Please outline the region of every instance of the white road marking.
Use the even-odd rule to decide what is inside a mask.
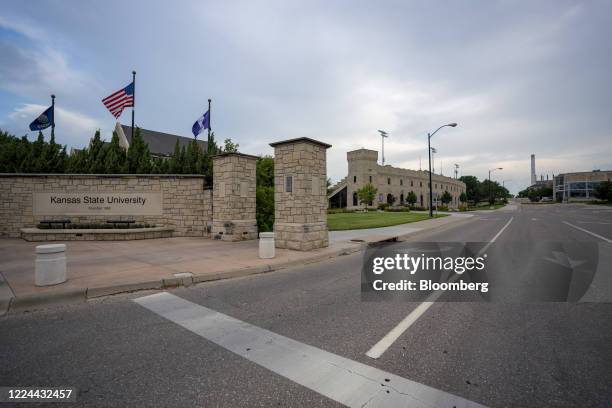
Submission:
[[[577,226],[565,221],[563,221],[563,223],[574,228],[584,232],[609,243],[612,243],[612,240],[595,233],[592,232],[578,226]]]
[[[136,303],[172,322],[244,358],[292,381],[349,407],[363,407],[368,406],[387,407],[483,407],[483,405],[465,399],[366,365],[291,339],[247,323],[165,292],[134,299]]]
[[[403,333],[427,311],[444,292],[440,290],[429,295],[428,298],[407,315],[403,320],[388,333],[366,353],[367,356],[374,359],[378,359]],[[498,238],[510,224],[513,220],[513,216],[487,244],[478,252],[476,256],[482,255]],[[448,281],[449,282],[453,282],[460,276],[454,273]]]
[[[586,224],[590,224],[607,225],[612,225],[612,222],[606,222],[588,221],[576,221],[577,223]]]
[[[531,221],[537,221],[537,218],[531,218]]]

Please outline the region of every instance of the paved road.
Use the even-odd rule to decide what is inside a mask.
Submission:
[[[75,386],[79,390],[77,406],[337,406],[377,385],[381,391],[370,405],[400,403],[406,406],[468,406],[472,403],[496,407],[612,407],[612,305],[599,303],[550,303],[528,304],[467,303],[436,302],[417,318],[377,360],[366,356],[367,351],[422,305],[415,303],[360,302],[360,253],[316,264],[263,275],[174,290],[165,295],[154,292],[112,297],[78,306],[6,317],[0,320],[0,386]],[[574,242],[605,242],[612,239],[612,210],[607,207],[568,205],[522,206],[510,210],[479,213],[469,222],[412,239],[422,241],[489,241],[507,226],[496,240],[529,242],[552,240]],[[388,396],[405,397],[408,393],[421,399],[385,400]],[[368,371],[360,383],[354,375]]]

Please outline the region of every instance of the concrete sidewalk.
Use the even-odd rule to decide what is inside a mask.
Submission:
[[[10,312],[39,309],[57,303],[84,301],[91,298],[132,291],[187,286],[201,282],[244,276],[315,262],[342,255],[360,251],[365,243],[391,239],[433,229],[465,220],[466,216],[451,216],[384,228],[330,232],[330,247],[307,252],[277,249],[275,259],[258,259],[258,241],[226,242],[200,238],[167,238],[131,241],[67,241],[67,282],[55,286],[38,287],[34,285],[35,246],[42,243],[28,242],[19,239],[0,239],[0,315]]]

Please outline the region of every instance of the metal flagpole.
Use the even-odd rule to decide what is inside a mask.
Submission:
[[[211,100],[209,97],[208,102],[208,112],[209,116],[208,125],[208,145],[210,146],[211,127]]]
[[[136,71],[132,71],[133,77],[133,98],[132,113],[131,130],[131,134],[132,140],[134,137],[134,127],[135,107],[135,79]]]
[[[53,94],[51,95],[52,103],[52,113],[53,111],[52,117],[51,132],[52,136],[54,136],[55,120],[55,108],[54,110],[55,102],[55,95]]]

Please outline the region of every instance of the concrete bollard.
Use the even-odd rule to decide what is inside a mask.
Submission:
[[[259,257],[263,259],[275,258],[275,249],[274,232],[263,232],[259,234]]]
[[[65,256],[66,244],[50,244],[48,245],[40,245],[36,247],[35,276],[35,286],[45,286],[59,284],[66,281],[66,258]]]

